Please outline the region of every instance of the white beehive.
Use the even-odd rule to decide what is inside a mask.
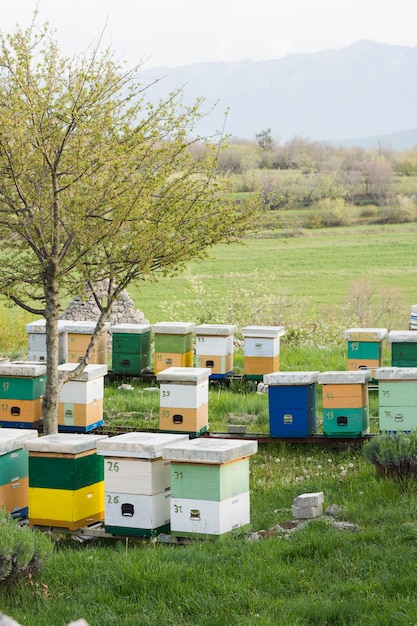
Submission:
[[[109,438],[98,443],[98,454],[104,455],[105,495],[105,530],[113,534],[124,534],[142,536],[149,536],[168,531],[170,523],[170,497],[171,489],[170,462],[162,458],[162,448],[167,445],[188,441],[188,436],[175,434],[131,432]]]
[[[78,432],[87,432],[103,424],[104,377],[107,372],[107,365],[97,364],[89,364],[85,368],[76,378],[65,383],[60,393],[58,412],[58,429],[61,431]],[[70,372],[77,367],[77,363],[66,363],[59,366],[59,372]]]

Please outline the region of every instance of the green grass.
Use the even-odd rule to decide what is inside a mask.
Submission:
[[[29,581],[21,581],[10,587],[0,587],[1,610],[26,626],[61,626],[82,616],[91,626],[116,625],[234,625],[353,624],[357,625],[412,624],[417,620],[417,580],[414,573],[417,556],[417,489],[412,487],[405,492],[394,482],[377,478],[372,467],[364,461],[357,445],[341,450],[316,446],[294,446],[283,444],[263,445],[251,460],[251,509],[252,531],[265,531],[264,538],[254,541],[238,538],[215,541],[197,541],[191,545],[173,546],[145,541],[97,540],[80,545],[57,535],[53,553],[40,574]],[[287,537],[275,527],[291,520],[292,500],[301,493],[324,491],[325,507],[335,503],[342,509],[337,520],[354,524],[353,530],[340,530],[330,523],[329,517],[312,521]]]
[[[188,264],[189,273],[194,281],[201,283],[200,293],[184,272],[172,278],[161,278],[160,282],[132,285],[129,291],[135,302],[151,323],[175,319],[175,313],[184,316],[187,310],[190,318],[209,318],[224,314],[224,305],[231,297],[244,299],[251,295],[258,296],[258,285],[262,281],[262,293],[272,294],[280,300],[286,311],[302,309],[307,316],[319,318],[326,310],[344,305],[351,288],[361,280],[370,282],[383,294],[395,289],[398,293],[396,315],[398,324],[407,322],[411,304],[416,300],[415,287],[415,251],[417,247],[417,224],[383,226],[357,226],[303,232],[302,236],[283,238],[249,239],[242,245],[218,245],[212,250],[208,259]],[[202,308],[198,295],[203,297],[207,309]]]

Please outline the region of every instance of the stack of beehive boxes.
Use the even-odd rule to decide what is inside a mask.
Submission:
[[[46,375],[46,365],[40,363],[24,362],[13,362],[0,365],[0,426],[12,427],[36,428],[40,425],[42,418],[42,397],[45,391]]]
[[[376,375],[378,382],[379,414],[379,431],[387,433],[408,432],[417,429],[417,367],[410,368],[406,367],[377,368]]]
[[[159,428],[161,432],[184,433],[196,437],[208,430],[208,397],[210,368],[172,367],[159,372],[156,377],[160,385],[160,413]]]
[[[318,377],[318,383],[322,385],[323,435],[330,437],[360,437],[369,432],[369,403],[368,384],[372,374],[368,369],[354,372],[340,371],[332,371],[320,373]]]
[[[195,326],[194,323],[182,322],[161,322],[151,326],[154,334],[154,371],[155,375],[169,367],[192,367],[194,359],[193,347],[194,331]]]
[[[46,344],[46,322],[44,318],[39,320],[26,324],[26,330],[28,334],[29,354],[29,361],[41,362],[46,363],[47,359]],[[67,334],[68,320],[58,320],[58,360],[59,364],[66,362],[68,357],[68,345]]]
[[[248,326],[242,329],[242,333],[244,337],[244,376],[249,380],[263,380],[263,375],[279,371],[280,367],[279,355],[280,353],[280,338],[285,332],[284,327],[264,326]]]
[[[264,376],[263,381],[268,387],[268,396],[270,431],[271,437],[306,437],[316,432],[316,384],[318,380],[319,371],[307,372],[275,372]]]
[[[117,535],[143,536],[147,537],[170,531],[170,505],[171,487],[170,462],[162,458],[162,447],[169,445],[187,441],[187,435],[139,432],[131,432],[98,441],[97,452],[104,456],[105,508],[104,524],[106,532]]]
[[[195,327],[196,343],[196,367],[205,367],[211,369],[210,379],[225,379],[233,373],[234,341],[234,334],[238,327],[234,325],[208,324],[202,324]]]
[[[114,374],[127,375],[138,375],[151,370],[151,325],[124,323],[122,324],[116,324],[111,326],[112,341],[112,371]]]
[[[104,468],[103,457],[97,454],[97,442],[106,436],[68,433],[58,433],[24,441],[24,447],[29,453],[29,523],[33,525],[59,527],[75,530],[104,520]]]
[[[63,432],[88,432],[104,424],[103,415],[104,378],[107,373],[107,365],[89,364],[79,375],[64,384],[59,396],[58,415],[58,431]],[[58,367],[58,372],[71,372],[77,367],[77,363],[65,363]]]
[[[243,532],[248,526],[250,522],[249,457],[257,452],[257,442],[249,440],[243,441],[220,439],[201,438],[165,447],[162,452],[162,458],[171,461],[171,532],[173,536],[205,537],[218,538],[230,534]]]
[[[417,333],[413,330],[403,331],[393,330],[388,333],[388,341],[391,345],[391,367],[417,367]]]
[[[28,512],[28,453],[23,447],[25,441],[38,437],[38,431],[31,429],[20,429],[0,428],[0,509],[4,509],[5,512],[16,518],[26,516]]]
[[[382,365],[382,346],[383,340],[387,337],[388,331],[386,328],[352,328],[345,331],[344,337],[348,345],[348,371],[356,371],[362,369],[367,369],[371,370],[372,378],[375,378],[375,370]]]
[[[96,327],[96,323],[88,321],[72,321],[67,327],[68,353],[68,362],[73,363],[78,363],[83,359]],[[107,346],[108,340],[108,333],[110,329],[110,324],[106,323],[103,328],[96,343],[89,360],[90,364],[107,364],[108,354]]]

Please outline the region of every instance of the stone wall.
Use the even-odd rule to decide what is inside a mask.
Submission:
[[[69,304],[67,308],[59,318],[78,321],[97,321],[100,313],[91,291],[87,289],[84,294],[76,296]],[[136,309],[133,301],[126,291],[123,291],[119,299],[114,303],[109,320],[111,325],[122,323],[145,324],[149,324],[142,311]],[[99,290],[99,296],[105,299],[107,292],[105,282]],[[109,349],[111,349],[111,340],[109,337]]]

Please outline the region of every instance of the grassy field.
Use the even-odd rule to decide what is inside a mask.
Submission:
[[[260,285],[262,295],[269,294],[285,305],[286,309],[302,309],[309,315],[314,315],[318,318],[327,310],[344,305],[350,290],[361,280],[374,285],[378,293],[385,294],[397,290],[396,307],[397,323],[405,324],[409,315],[410,306],[417,299],[416,288],[417,280],[415,254],[417,247],[417,224],[400,225],[357,227],[304,231],[298,236],[255,239],[247,240],[244,245],[216,246],[205,261],[189,263],[189,275],[183,273],[173,278],[162,278],[159,282],[132,286],[129,291],[135,302],[151,323],[175,319],[175,312],[184,314],[187,309],[191,315],[207,321],[210,314],[224,316],[224,304],[232,298],[240,300],[259,297]],[[207,309],[201,308],[198,297],[202,292]]]
[[[372,466],[364,460],[361,446],[354,441],[341,447],[329,441],[329,445],[260,444],[258,453],[251,458],[251,533],[246,536],[179,546],[130,539],[96,540],[80,543],[61,535],[51,535],[55,548],[39,575],[0,588],[0,610],[26,626],[62,626],[83,616],[91,626],[182,626],[256,626],[333,625],[382,626],[417,624],[417,484],[402,484],[377,477]],[[282,370],[329,370],[346,368],[346,349],[342,331],[350,321],[359,319],[345,300],[357,284],[358,304],[365,308],[371,326],[389,319],[396,328],[406,328],[411,304],[415,303],[417,224],[380,227],[355,227],[247,241],[245,246],[218,246],[207,261],[189,264],[189,273],[128,290],[152,323],[163,320],[260,323],[267,319],[289,326],[288,338],[282,342],[280,361]],[[210,431],[225,431],[229,424],[244,424],[251,433],[269,432],[267,396],[247,387],[228,388],[210,388],[209,411]],[[105,421],[108,426],[128,425],[132,430],[158,427],[159,396],[135,380],[132,391],[120,391],[117,383],[105,384]],[[14,310],[0,307],[1,347],[2,354],[25,353],[28,340],[23,326],[28,319]],[[325,508],[336,504],[336,513],[313,520],[293,531],[292,501],[303,492],[324,492]],[[378,403],[374,391],[370,396],[371,429],[377,431]],[[242,368],[242,353],[237,349],[235,361],[238,372]],[[321,328],[320,336],[310,330],[314,324]],[[389,364],[389,353],[384,351],[385,364]],[[377,317],[384,306],[385,317]]]

